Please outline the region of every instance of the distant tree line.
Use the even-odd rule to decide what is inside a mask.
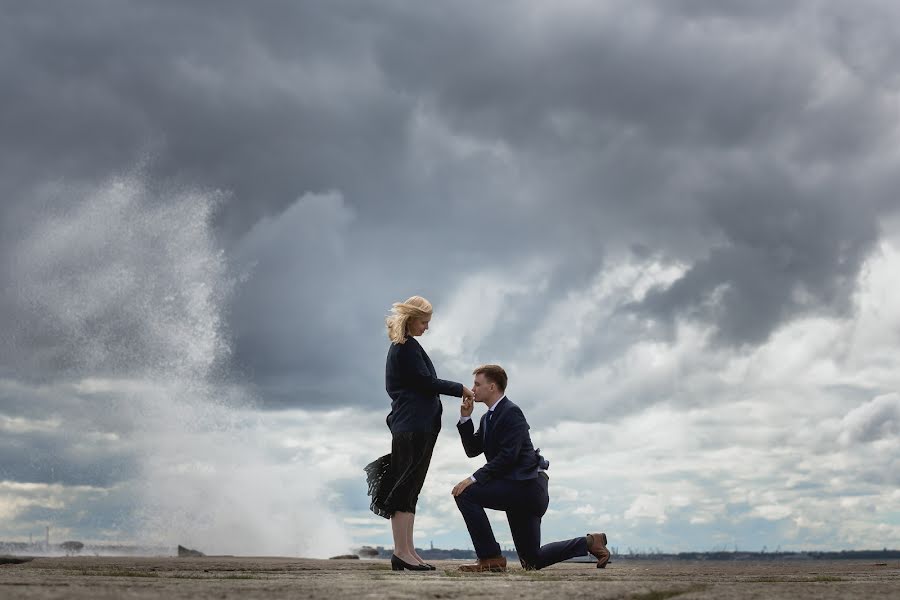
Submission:
[[[679,553],[647,552],[634,552],[618,555],[621,559],[654,560],[795,560],[805,560],[876,559],[900,559],[900,550],[884,550],[834,551],[809,551],[757,552],[735,551],[685,552]]]
[[[746,560],[828,560],[851,559],[867,560],[872,559],[900,559],[900,550],[887,550],[833,551],[781,551],[773,552],[721,551],[666,553],[657,549],[645,552],[630,550],[625,554],[618,553],[617,549],[611,548],[613,556],[619,559],[638,560],[706,560],[723,561]],[[474,559],[476,555],[472,549],[461,549],[417,548],[416,552],[425,559],[435,560],[464,559]],[[367,547],[360,548],[359,555],[365,558],[390,558],[393,549],[379,546],[375,548]],[[501,552],[509,559],[519,560],[514,549],[506,549]]]

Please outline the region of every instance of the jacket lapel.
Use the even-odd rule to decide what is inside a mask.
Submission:
[[[486,412],[482,417],[481,432],[485,431],[484,427],[487,424],[487,435],[483,437],[483,441],[486,457],[489,455],[489,448],[491,457],[496,454],[495,449],[496,445],[494,441],[497,439],[496,433],[498,425],[505,410],[510,401],[507,396],[495,409],[492,416],[490,411]],[[490,418],[490,424],[487,423]]]

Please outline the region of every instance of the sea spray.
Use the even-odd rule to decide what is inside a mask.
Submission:
[[[25,371],[52,371],[60,383],[69,383],[100,420],[108,419],[105,432],[133,452],[136,471],[122,477],[136,499],[129,515],[114,520],[131,524],[133,542],[174,548],[179,542],[210,553],[319,556],[346,551],[349,539],[337,520],[321,503],[321,486],[311,465],[274,459],[272,434],[262,425],[246,387],[229,370],[230,346],[224,311],[235,284],[225,253],[215,239],[211,220],[222,195],[203,191],[155,189],[141,175],[129,175],[89,187],[54,187],[57,200],[22,238],[15,251],[13,268],[21,313],[29,316],[11,336],[41,350],[19,360]]]

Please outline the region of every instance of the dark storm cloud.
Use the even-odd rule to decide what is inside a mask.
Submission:
[[[104,443],[90,435],[71,431],[55,431],[42,434],[11,434],[5,431],[0,442],[0,455],[3,459],[0,469],[0,480],[53,484],[82,485],[105,487],[133,477],[137,469],[138,457],[128,448],[123,449],[119,444]]]
[[[719,182],[712,186],[707,199],[709,217],[726,237],[725,243],[712,248],[708,256],[695,262],[680,279],[667,288],[652,290],[644,300],[629,307],[645,313],[666,317],[685,316],[715,325],[718,339],[733,344],[761,344],[780,323],[798,314],[849,314],[858,269],[879,236],[874,213],[860,219],[860,211],[869,212],[838,196],[832,201],[819,197],[810,197],[774,168],[765,177],[763,169],[746,173],[731,173],[727,182]]]
[[[543,152],[551,149],[571,155],[590,149],[601,151],[629,128],[658,142],[692,146],[709,142],[719,147],[744,142],[771,126],[770,118],[790,117],[795,98],[809,93],[813,79],[803,55],[778,64],[782,52],[792,48],[791,39],[773,36],[775,47],[761,47],[754,42],[766,40],[766,30],[778,22],[723,23],[721,27],[695,32],[695,22],[677,15],[658,14],[652,5],[633,4],[576,14],[563,8],[539,10],[513,18],[514,12],[497,5],[485,12],[454,11],[449,14],[428,4],[394,13],[390,26],[407,34],[383,36],[376,50],[390,84],[434,102],[457,129],[510,142],[519,151]],[[578,124],[578,131],[565,130],[566,123]],[[511,21],[505,29],[498,26],[505,20]]]
[[[3,378],[0,382],[0,439],[0,481],[7,480],[33,483],[98,486],[105,487],[133,477],[139,461],[138,450],[131,441],[140,425],[129,405],[120,394],[106,393],[83,394],[69,384],[60,386],[20,384]]]
[[[21,186],[48,178],[66,177],[95,179],[126,168],[151,153],[152,175],[230,190],[240,198],[224,216],[228,226],[243,230],[262,214],[291,202],[298,192],[341,184],[359,192],[362,166],[390,176],[407,107],[377,85],[378,73],[365,62],[366,24],[346,5],[319,6],[272,2],[261,11],[239,3],[199,3],[187,8],[176,2],[148,5],[98,2],[49,7],[6,6],[3,24],[6,50],[1,67],[12,93],[3,100],[4,162]],[[372,191],[383,179],[368,182]]]
[[[681,2],[663,3],[613,2],[593,5],[380,3],[94,3],[4,6],[0,63],[6,90],[0,102],[0,183],[4,253],[22,240],[21,228],[68,199],[63,194],[37,200],[42,183],[58,180],[92,183],[143,162],[149,179],[228,192],[215,220],[220,241],[242,282],[227,310],[237,368],[247,372],[271,405],[384,403],[380,370],[386,343],[382,321],[392,302],[420,292],[441,308],[468,274],[490,270],[515,276],[533,258],[550,264],[546,288],[509,297],[509,314],[482,350],[503,357],[516,353],[550,303],[588,285],[614,255],[632,251],[688,266],[683,277],[629,308],[663,324],[688,316],[716,329],[719,343],[758,344],[783,322],[810,313],[846,314],[859,266],[877,238],[879,216],[894,207],[889,134],[897,119],[871,74],[888,61],[873,52],[866,32],[884,28],[842,4]],[[632,339],[590,345],[575,367],[603,361]],[[21,321],[22,305],[6,291],[0,293],[3,323]],[[655,333],[654,327],[628,325],[616,330],[624,338]]]
[[[634,8],[636,26],[624,28],[618,20],[555,21],[551,10],[545,22],[517,21],[506,35],[486,35],[483,17],[460,12],[438,21],[428,8],[399,18],[411,35],[389,37],[380,49],[388,76],[432,101],[454,128],[488,140],[500,140],[515,148],[537,176],[532,188],[541,189],[559,215],[578,216],[567,227],[574,237],[603,236],[605,245],[634,241],[694,266],[668,290],[655,292],[640,306],[650,314],[668,318],[675,313],[697,317],[717,328],[719,341],[735,344],[762,342],[780,324],[800,314],[822,312],[846,315],[857,271],[878,237],[878,201],[893,184],[889,178],[865,181],[848,174],[878,159],[889,140],[883,123],[896,121],[881,99],[849,68],[844,90],[827,90],[828,70],[846,68],[840,58],[829,54],[831,39],[817,38],[814,17],[771,4],[754,8],[751,20],[741,11],[695,2],[681,5],[688,13],[654,14],[645,4]],[[460,59],[460,39],[477,60],[474,64]],[[707,20],[725,15],[731,18],[710,24]]]

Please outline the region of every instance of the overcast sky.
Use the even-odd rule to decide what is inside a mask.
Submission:
[[[362,466],[390,449],[383,367],[388,344],[383,321],[392,303],[420,293],[436,307],[431,330],[421,339],[442,378],[469,383],[475,365],[495,361],[510,373],[509,397],[526,412],[534,442],[551,461],[551,505],[543,526],[545,541],[603,529],[618,550],[849,549],[900,547],[900,352],[900,143],[900,8],[894,2],[729,2],[702,0],[572,2],[5,2],[0,11],[0,540],[25,540],[51,526],[53,540],[190,544],[210,552],[326,555],[364,544],[391,544],[388,523],[369,512]],[[445,398],[444,427],[418,509],[417,543],[471,547],[449,490],[480,463],[465,457],[455,431],[458,399]],[[512,545],[504,518],[494,527],[502,544]]]

